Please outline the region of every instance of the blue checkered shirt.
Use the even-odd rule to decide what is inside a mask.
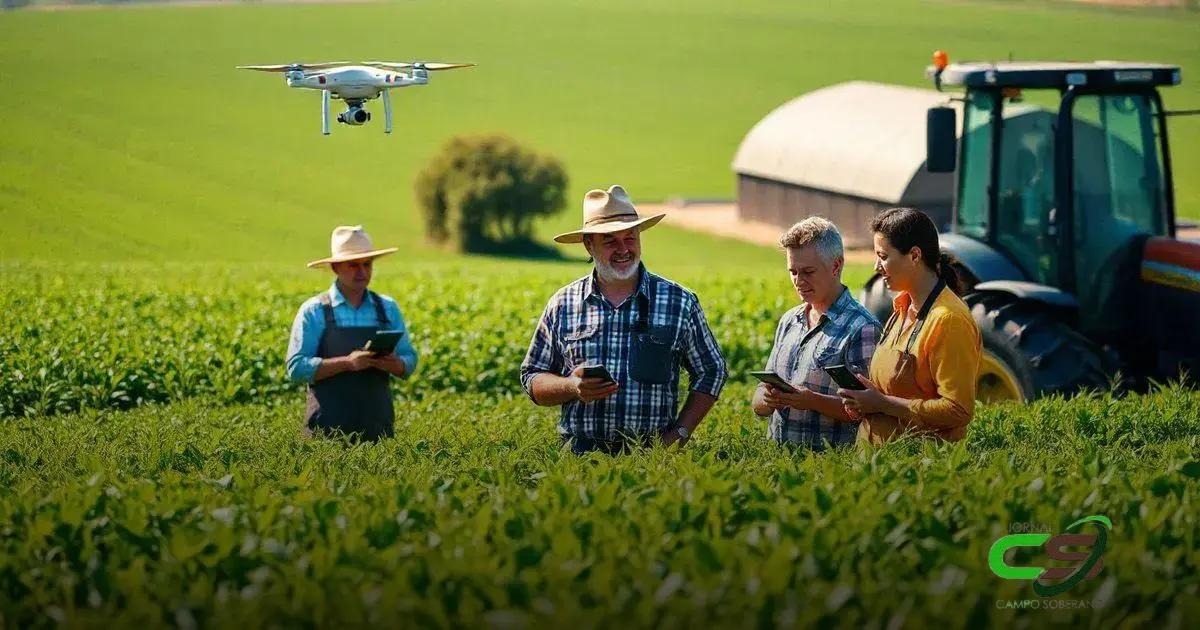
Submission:
[[[612,306],[599,291],[592,273],[561,288],[549,301],[538,323],[520,370],[521,385],[532,400],[532,380],[542,372],[566,377],[580,364],[603,364],[619,383],[619,390],[610,397],[585,404],[577,400],[563,404],[558,429],[560,434],[613,441],[624,436],[645,436],[673,425],[677,415],[680,366],[688,372],[691,390],[718,397],[727,377],[725,363],[696,296],[679,285],[646,271],[643,266],[637,290],[617,307]],[[654,327],[665,326],[671,331],[672,380],[662,385],[640,383],[630,378],[629,359],[633,325],[637,320],[641,305],[638,294],[645,295],[650,303],[649,324]]]
[[[805,303],[786,311],[778,324],[773,347],[765,369],[775,372],[794,385],[802,385],[820,394],[835,395],[838,387],[821,367],[844,364],[857,373],[866,374],[880,335],[880,325],[877,319],[853,298],[849,290],[844,287],[842,293],[816,326],[810,329]],[[822,415],[815,411],[788,408],[771,414],[768,427],[768,436],[775,441],[805,445],[816,450],[822,450],[825,442],[838,445],[854,443],[859,423],[841,421]]]

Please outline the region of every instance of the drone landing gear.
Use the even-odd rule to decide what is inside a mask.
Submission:
[[[330,100],[331,96],[329,91],[322,90],[322,135],[330,135]]]
[[[353,126],[361,126],[371,121],[371,114],[364,107],[365,99],[345,99],[348,109],[335,117],[339,123]],[[322,91],[322,134],[328,136],[331,132],[330,116],[331,98],[331,93],[327,91]],[[385,133],[390,134],[393,128],[393,120],[390,93],[384,89],[382,94],[385,122],[384,129]]]
[[[390,91],[386,89],[382,91],[382,97],[384,109],[385,123],[384,130],[386,135],[392,133],[392,111],[390,99]]]

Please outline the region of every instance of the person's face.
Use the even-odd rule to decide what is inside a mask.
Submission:
[[[339,282],[343,287],[354,290],[362,290],[367,287],[372,277],[373,259],[365,259],[333,263],[331,266]]]
[[[787,266],[791,281],[797,293],[803,301],[821,308],[828,308],[839,296],[842,288],[840,277],[844,259],[838,258],[831,262],[825,260],[817,248],[812,245],[798,248],[786,248]]]
[[[636,275],[640,261],[640,231],[636,227],[619,232],[591,235],[584,241],[588,252],[594,259],[598,274],[604,279],[615,280],[628,280]]]
[[[895,248],[885,236],[879,233],[875,233],[873,238],[876,257],[875,270],[884,280],[886,287],[894,291],[908,291],[912,289],[919,267],[922,263],[919,248],[914,247],[908,252],[901,252]]]

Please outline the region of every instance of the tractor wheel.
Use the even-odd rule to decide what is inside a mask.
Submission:
[[[1030,364],[1020,352],[1008,343],[1006,338],[998,331],[979,324],[983,345],[980,369],[977,381],[976,399],[983,402],[1016,401],[1030,401],[1034,396],[1034,389],[1032,372]]]
[[[1008,399],[1031,400],[1037,397],[1056,393],[1071,395],[1082,389],[1107,389],[1110,375],[1116,371],[1116,364],[1109,353],[1075,331],[1052,314],[1047,306],[1001,293],[984,292],[968,294],[965,299],[981,332],[984,350],[980,373],[977,398],[999,400]]]

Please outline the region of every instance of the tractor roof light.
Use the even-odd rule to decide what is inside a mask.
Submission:
[[[939,71],[943,70],[947,67],[949,60],[947,53],[942,50],[936,50],[932,56],[932,61],[935,68]]]

